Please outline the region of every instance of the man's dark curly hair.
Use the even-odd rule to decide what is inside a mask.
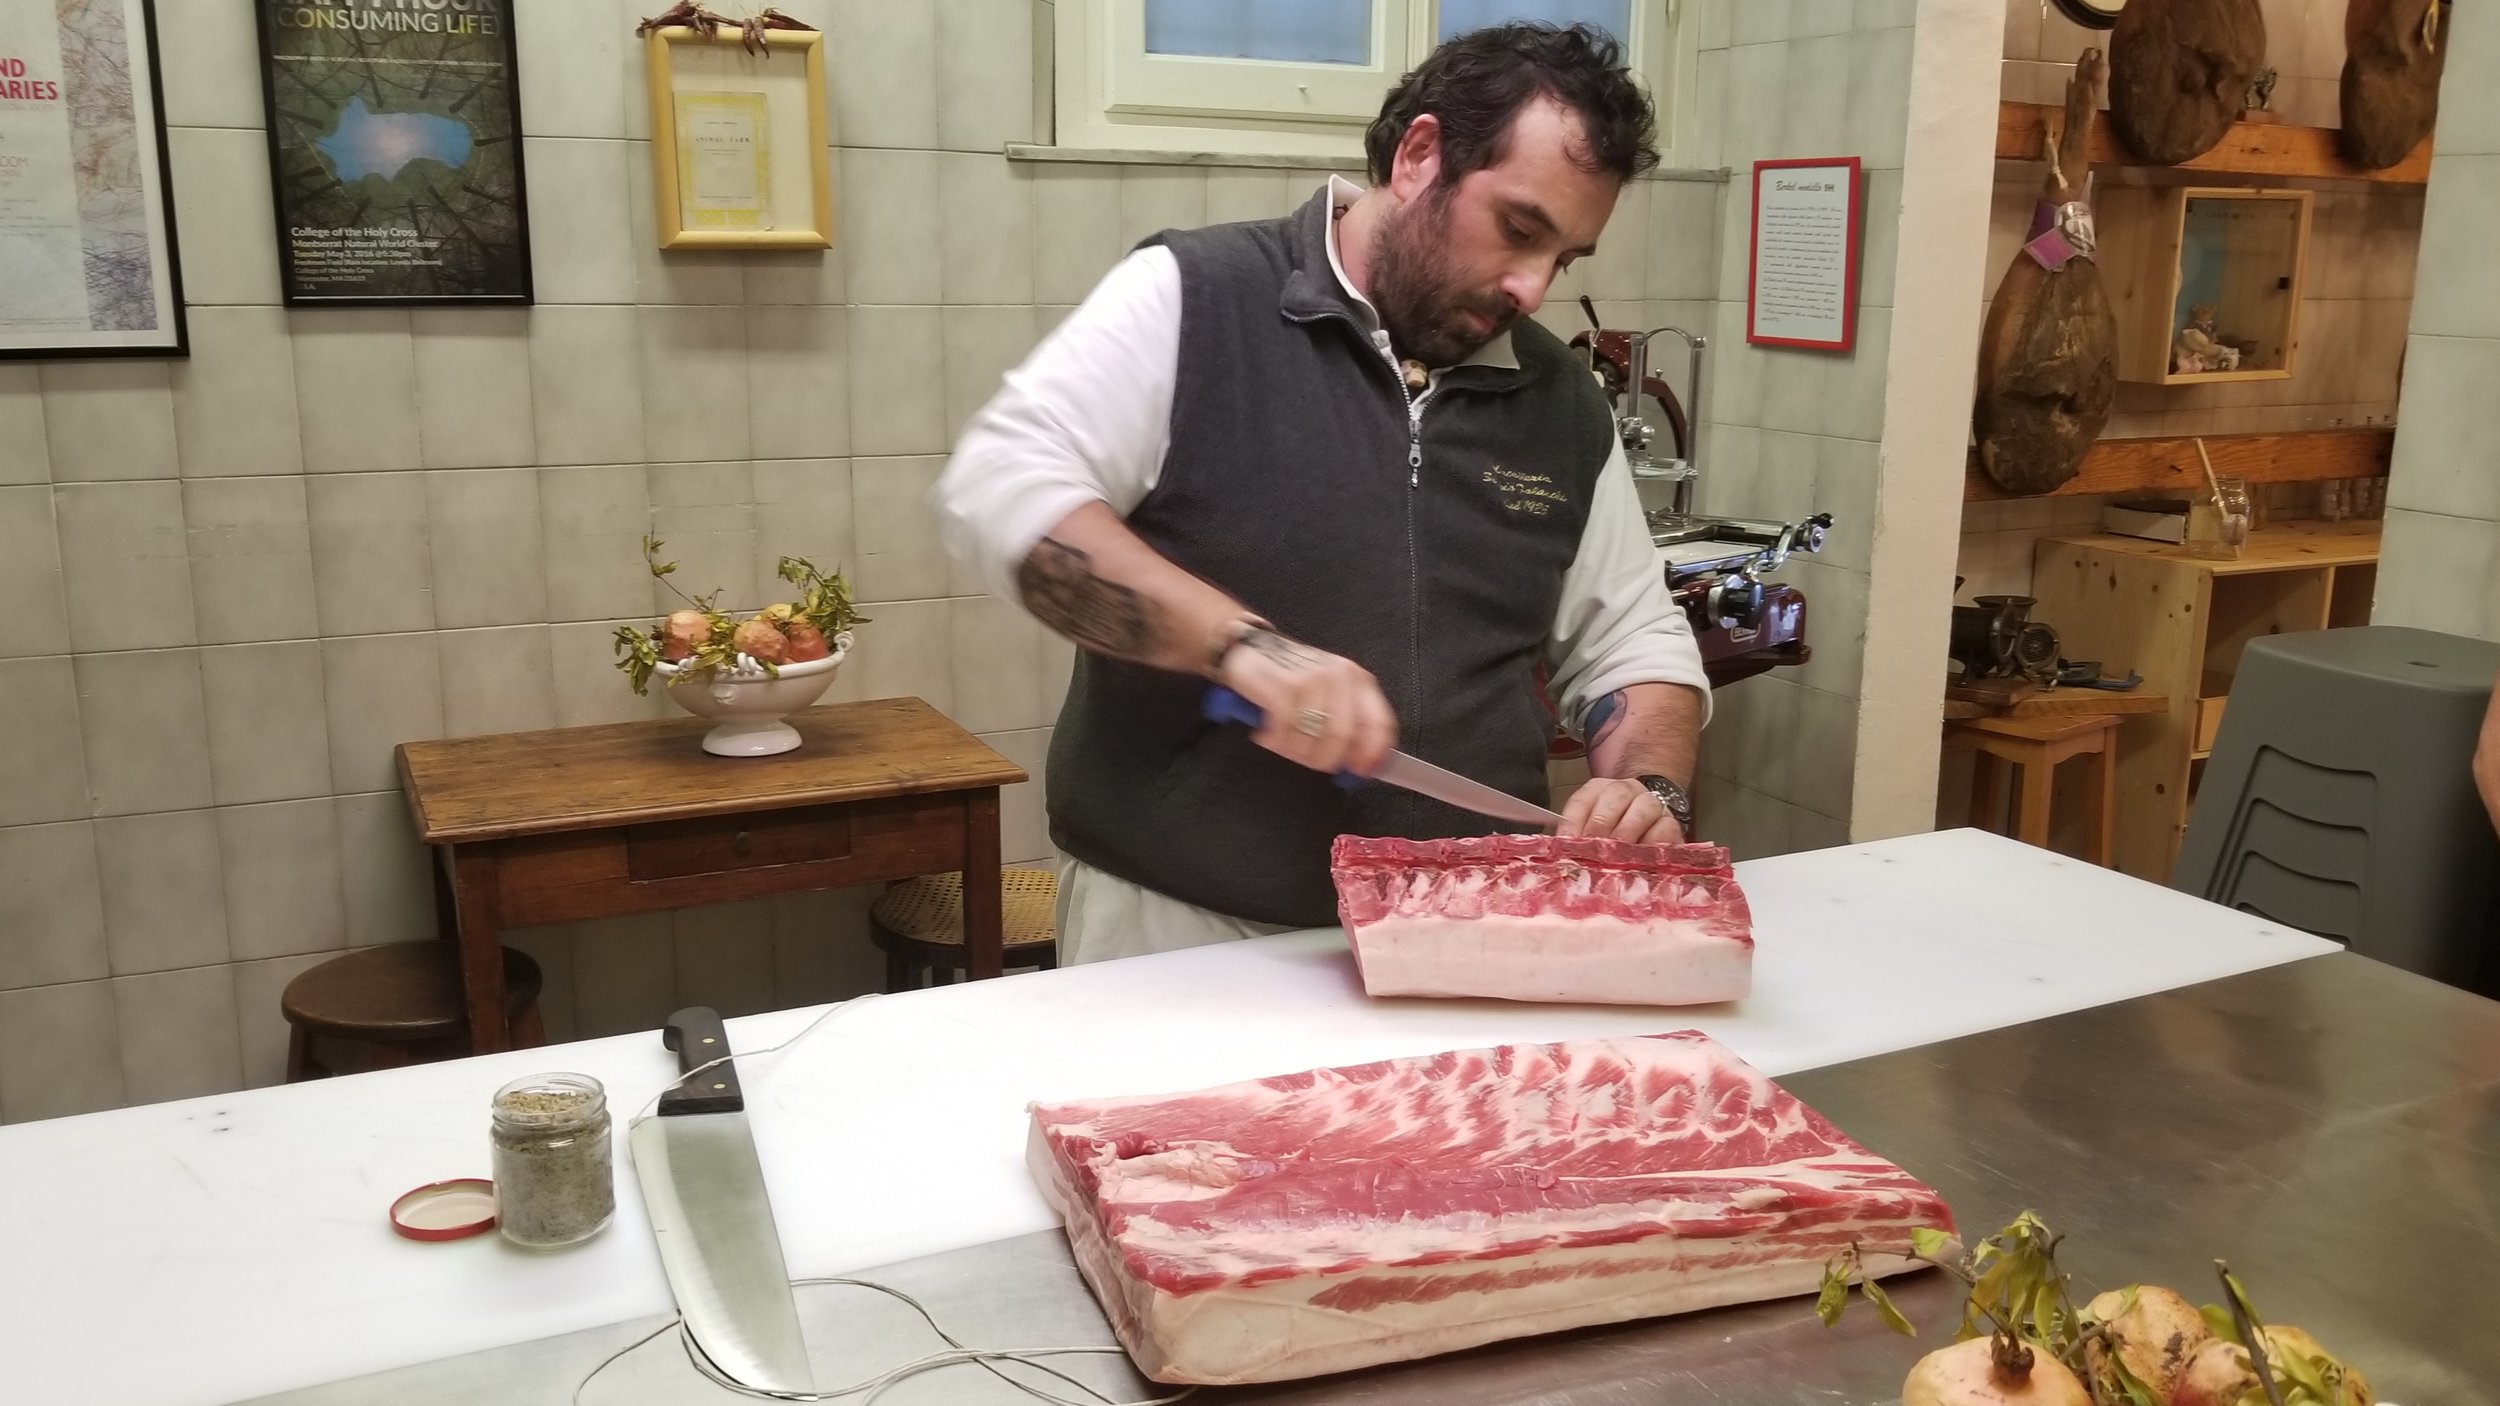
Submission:
[[[1584,169],[1628,179],[1657,165],[1652,105],[1622,64],[1620,46],[1606,34],[1583,23],[1564,28],[1544,23],[1516,22],[1470,32],[1443,43],[1392,91],[1365,134],[1370,175],[1376,184],[1389,180],[1395,151],[1412,120],[1428,113],[1441,125],[1441,183],[1446,185],[1503,158],[1513,118],[1531,101],[1549,96],[1580,118],[1586,140],[1577,160]]]

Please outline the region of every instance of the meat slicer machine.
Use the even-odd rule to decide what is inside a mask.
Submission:
[[[1604,328],[1586,297],[1580,301],[1593,327],[1573,338],[1614,408],[1616,424],[1635,480],[1671,484],[1669,503],[1646,514],[1672,598],[1687,612],[1714,689],[1779,667],[1803,664],[1811,655],[1806,639],[1806,598],[1794,586],[1767,580],[1794,553],[1820,551],[1832,519],[1826,512],[1792,523],[1712,517],[1693,511],[1694,492],[1698,481],[1697,444],[1688,407],[1697,407],[1706,339],[1675,327],[1636,331]],[[1682,394],[1651,371],[1650,343],[1662,333],[1682,339],[1689,352]]]

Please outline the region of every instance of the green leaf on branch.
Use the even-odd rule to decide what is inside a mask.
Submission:
[[[1904,1336],[1916,1336],[1916,1329],[1873,1278],[1867,1277],[1860,1282],[1861,1291],[1876,1310],[1883,1322],[1894,1331]]]
[[[1854,1252],[1845,1252],[1826,1264],[1815,1306],[1816,1315],[1825,1326],[1835,1325],[1846,1311],[1849,1283],[1849,1262]]]

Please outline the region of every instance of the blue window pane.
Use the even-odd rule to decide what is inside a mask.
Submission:
[[[1145,0],[1145,47],[1150,54],[1251,59],[1285,62],[1366,65],[1371,63],[1372,0]]]
[[[1631,0],[1439,0],[1437,42],[1474,30],[1514,20],[1542,21],[1562,25],[1584,21],[1622,42],[1628,37]]]

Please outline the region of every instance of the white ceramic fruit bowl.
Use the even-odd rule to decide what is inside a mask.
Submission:
[[[775,755],[799,747],[802,737],[782,719],[813,705],[831,684],[853,641],[847,630],[831,639],[832,652],[823,659],[779,666],[777,679],[745,654],[738,655],[738,667],[728,675],[675,681],[681,666],[664,660],[655,666],[655,674],[666,683],[666,693],[690,712],[718,723],[702,740],[703,750],[720,756],[751,757]]]

